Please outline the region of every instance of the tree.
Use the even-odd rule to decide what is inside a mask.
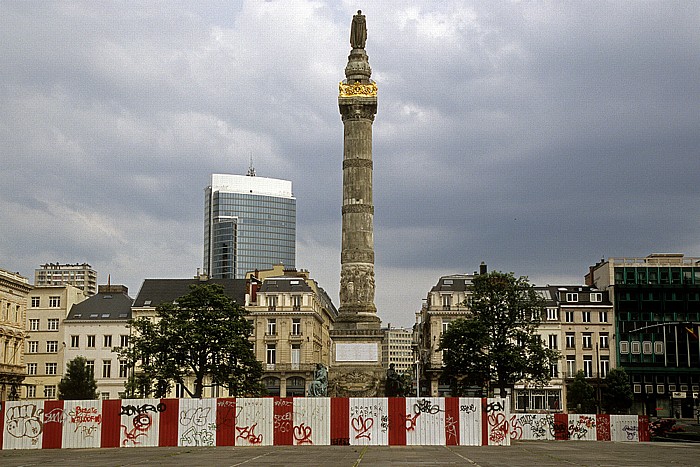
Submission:
[[[567,407],[570,412],[590,414],[588,413],[596,413],[596,406],[595,389],[585,378],[584,371],[578,371],[572,383],[567,388]]]
[[[634,397],[630,383],[629,378],[624,369],[620,368],[615,368],[610,371],[605,379],[606,386],[603,392],[603,406],[608,414],[625,414],[632,405]]]
[[[154,396],[161,397],[167,393],[173,382],[180,383],[185,391],[193,398],[202,398],[204,386],[224,386],[233,395],[258,395],[264,391],[260,380],[262,373],[262,366],[255,358],[248,339],[252,331],[252,326],[244,317],[245,311],[226,295],[222,286],[215,284],[198,284],[191,286],[191,292],[172,303],[162,304],[156,308],[157,316],[156,323],[144,317],[130,322],[133,331],[130,346],[119,351],[120,355],[134,364],[140,361],[142,374],[134,376],[127,384],[140,389],[143,396],[149,395],[152,390],[151,382],[155,382]],[[194,381],[194,388],[190,388],[187,382],[191,377]]]
[[[550,365],[556,362],[559,356],[557,351],[546,348],[541,338],[536,332],[545,310],[544,301],[525,277],[516,278],[512,273],[494,272],[475,276],[471,286],[471,301],[462,305],[469,307],[470,312],[467,317],[453,322],[442,335],[439,349],[443,351],[444,375],[455,380],[453,387],[465,389],[470,386],[499,388],[501,398],[506,396],[507,388],[511,388],[518,382],[531,382],[536,385],[543,385],[550,380]]]
[[[98,399],[97,388],[97,384],[94,377],[93,372],[89,371],[86,364],[86,358],[79,356],[68,362],[65,376],[60,380],[58,387],[60,400],[79,400]]]

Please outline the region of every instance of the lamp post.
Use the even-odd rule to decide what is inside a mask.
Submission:
[[[415,362],[416,370],[416,398],[420,397],[420,371],[419,369],[420,361],[418,358]]]

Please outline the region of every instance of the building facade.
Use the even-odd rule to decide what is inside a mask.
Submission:
[[[87,296],[84,291],[71,285],[36,287],[30,292],[26,315],[26,324],[27,334],[25,351],[26,373],[25,384],[26,390],[24,397],[28,399],[56,399],[58,395],[58,385],[64,373],[66,348],[63,322],[73,306],[85,300]]]
[[[121,360],[115,348],[128,346],[129,333],[128,322],[131,318],[132,299],[128,295],[128,289],[121,285],[100,285],[97,294],[75,305],[69,310],[67,318],[63,321],[63,330],[65,346],[63,367],[76,357],[85,357],[88,370],[92,372],[97,384],[97,392],[101,399],[116,399],[125,397],[125,385],[129,371],[126,360]]]
[[[211,279],[205,274],[199,274],[191,279],[145,279],[132,305],[132,319],[148,318],[154,321],[157,319],[157,306],[166,303],[173,303],[179,298],[191,292],[190,286],[200,284],[216,284],[222,286],[226,295],[240,306],[244,306],[246,299],[246,279]],[[203,397],[225,397],[229,394],[217,387],[205,386]],[[177,383],[167,397],[185,397],[186,391]],[[194,377],[187,383],[192,390]],[[128,371],[139,372],[137,368]],[[209,385],[209,380],[204,382]],[[127,397],[132,396],[127,393]]]
[[[25,319],[26,313],[27,297],[31,287],[27,278],[15,273],[0,269],[0,401],[11,400],[18,400],[21,396],[21,384],[25,377],[24,352],[26,333],[26,324]]]
[[[389,369],[391,364],[394,364],[395,371],[400,374],[413,373],[415,364],[414,355],[415,348],[414,343],[414,335],[412,329],[398,328],[393,328],[390,326],[384,329],[384,337],[382,345],[382,360],[385,370]]]
[[[39,269],[35,269],[35,287],[41,287],[67,285],[71,285],[83,290],[89,297],[97,293],[97,272],[91,268],[90,264],[84,263],[69,264],[51,263],[42,264]]]
[[[614,258],[604,259],[591,267],[586,277],[586,282],[608,292],[614,304],[615,324],[614,346],[618,363],[629,375],[635,398],[632,412],[663,417],[695,417],[694,408],[700,392],[700,276],[700,258],[685,257],[681,254],[653,254],[640,258]]]
[[[325,291],[309,275],[308,271],[278,267],[249,274],[247,301],[245,306],[255,330],[251,339],[257,360],[263,362],[264,374],[263,380],[269,395],[290,396],[305,396],[312,381],[317,364],[322,364],[328,367],[331,363],[331,345],[330,330],[338,312]]]
[[[211,175],[211,183],[205,191],[204,273],[214,279],[244,279],[247,272],[259,269],[268,269],[279,263],[291,269],[295,267],[296,224],[296,200],[292,194],[292,185],[290,181],[254,176],[252,169],[247,176],[238,175],[216,174]]]
[[[451,395],[450,382],[442,379],[443,367],[442,352],[439,347],[442,334],[453,320],[466,317],[469,312],[469,298],[471,294],[470,287],[475,274],[455,274],[441,277],[436,285],[432,287],[417,317],[418,355],[415,356],[419,362],[420,386],[420,393],[432,397]],[[479,273],[486,273],[486,267],[483,263]]]

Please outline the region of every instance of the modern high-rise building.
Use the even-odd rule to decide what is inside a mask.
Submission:
[[[287,268],[295,268],[296,220],[296,200],[292,194],[292,185],[291,181],[261,177],[257,177],[252,169],[245,175],[212,174],[211,183],[206,189],[205,204],[204,271],[211,278],[231,278],[244,279],[246,272],[271,268],[282,263]]]
[[[91,296],[97,294],[97,272],[87,263],[66,264],[54,263],[42,264],[39,269],[35,269],[35,287],[44,287],[53,286],[72,285],[84,291],[87,295]]]

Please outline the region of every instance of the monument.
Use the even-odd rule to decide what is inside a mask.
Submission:
[[[342,397],[368,397],[382,395],[384,374],[381,359],[382,331],[374,302],[375,290],[373,224],[374,208],[372,194],[372,126],[377,109],[377,85],[370,80],[371,70],[365,47],[367,36],[366,19],[359,10],[353,17],[350,35],[351,50],[345,70],[346,79],[339,84],[338,104],[344,127],[342,226],[340,295],[339,315],[331,332],[333,347],[329,388],[331,395]]]

